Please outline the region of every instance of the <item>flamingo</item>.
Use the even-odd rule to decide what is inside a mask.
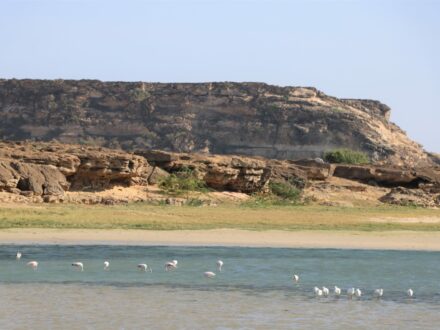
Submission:
[[[104,261],[104,270],[109,270],[110,263],[108,262],[110,261]]]
[[[75,267],[81,271],[84,271],[84,266],[82,262],[75,262],[70,265],[74,267]]]
[[[18,251],[16,254],[16,260],[20,260],[22,256],[22,253]]]
[[[410,288],[409,288],[406,293],[407,293],[408,298],[409,297],[413,297],[414,293],[414,291]]]
[[[34,270],[36,270],[38,266],[38,262],[36,261],[31,261],[26,264],[26,265],[30,267]]]
[[[347,295],[351,300],[352,298],[355,294],[355,289],[353,288],[349,288],[347,291]]]
[[[204,276],[207,278],[213,278],[217,275],[213,272],[209,271],[205,272],[204,271]]]
[[[359,298],[362,296],[362,292],[358,287],[355,291],[355,295],[358,299]]]
[[[165,264],[165,271],[169,271],[174,270],[177,268],[178,261],[177,260],[173,260],[168,262]]]
[[[217,267],[220,273],[222,271],[222,267],[224,263],[223,262],[222,260],[218,260],[216,263]]]
[[[339,287],[335,286],[334,287],[334,292],[335,296],[340,296],[341,294],[341,289]]]
[[[329,289],[326,287],[322,287],[322,291],[324,296],[328,296],[329,294]]]
[[[299,279],[299,275],[296,274],[295,273],[292,277],[293,282],[298,283],[300,278]]]
[[[384,291],[381,287],[380,289],[375,289],[373,294],[375,294],[373,295],[377,298],[379,298],[383,296]]]
[[[323,291],[317,287],[315,285],[314,290],[315,295],[319,297],[323,295]]]
[[[142,264],[138,264],[137,267],[139,269],[142,271],[147,272],[149,270],[151,272],[152,272],[152,268],[146,264],[144,263]]]

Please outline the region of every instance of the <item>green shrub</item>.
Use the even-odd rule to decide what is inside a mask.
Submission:
[[[204,201],[200,199],[194,198],[189,198],[185,204],[185,206],[196,207],[204,206]]]
[[[290,201],[296,202],[300,199],[301,195],[301,191],[293,185],[286,183],[274,182],[270,182],[269,185],[272,194],[282,199]]]
[[[367,164],[371,162],[367,154],[363,152],[346,149],[337,149],[332,151],[324,153],[324,158],[327,162],[334,163],[357,164]]]
[[[269,189],[270,189],[268,193],[259,193],[255,194],[248,200],[242,203],[243,206],[248,207],[255,207],[262,208],[274,206],[286,206],[299,205],[301,202],[301,190],[296,187],[290,183],[270,182],[269,185]]]
[[[177,195],[181,194],[185,192],[194,191],[200,191],[205,192],[208,190],[204,181],[197,178],[194,173],[191,169],[184,168],[176,172],[171,174],[163,179],[159,183],[159,187],[164,191],[169,194],[173,194]]]

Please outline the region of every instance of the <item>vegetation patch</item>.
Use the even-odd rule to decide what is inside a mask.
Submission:
[[[197,177],[193,170],[188,168],[183,168],[176,172],[175,172],[164,178],[159,182],[159,186],[166,194],[175,195],[181,195],[193,191],[204,192],[208,192],[209,190],[207,187],[205,182]]]
[[[328,162],[333,163],[356,164],[366,164],[370,163],[370,159],[366,153],[349,149],[335,149],[324,154],[324,159]]]
[[[269,192],[265,193],[254,194],[252,198],[242,203],[243,206],[252,207],[263,207],[280,206],[284,206],[301,205],[301,190],[292,183],[288,182],[269,182]]]
[[[131,203],[124,205],[105,206],[99,205],[49,204],[13,205],[8,206],[4,205],[0,208],[0,229],[14,228],[105,229],[187,230],[228,228],[235,229],[260,230],[339,230],[380,231],[397,230],[440,231],[440,222],[423,222],[423,218],[440,217],[440,210],[385,205],[372,207],[332,207],[317,205],[271,205],[265,204],[269,199],[256,197],[256,201],[267,207],[250,208],[234,204],[225,204],[214,207],[187,207],[164,205],[151,205],[147,203]],[[409,218],[420,218],[420,222],[405,222]],[[386,219],[382,222],[374,221],[379,218]]]

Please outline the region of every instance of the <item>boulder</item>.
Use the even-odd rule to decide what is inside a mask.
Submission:
[[[440,206],[440,194],[431,194],[421,189],[410,189],[402,187],[397,187],[392,189],[389,193],[380,198],[380,201],[390,204],[406,206],[432,207],[436,207]]]
[[[423,186],[428,187],[433,190],[440,189],[440,171],[436,166],[411,168],[381,165],[359,165],[335,164],[334,176],[357,181],[369,184],[373,184],[388,187],[396,187],[400,186],[410,188],[418,188]]]
[[[304,172],[309,180],[325,180],[331,177],[333,174],[335,167],[333,164],[325,163],[322,159],[318,158],[308,159],[292,161],[289,161],[289,163],[294,164],[298,168]]]
[[[378,184],[378,185],[391,187],[398,186],[406,186],[417,187],[418,183],[423,180],[414,173],[411,169],[390,167],[369,165],[357,165],[337,164],[334,171],[334,176],[370,184]]]
[[[154,166],[152,170],[150,175],[148,177],[148,184],[152,185],[157,184],[163,179],[169,176],[170,174],[166,171],[157,166]]]
[[[296,187],[300,189],[304,189],[307,183],[308,178],[309,179],[307,171],[304,171],[301,167],[292,164],[288,162],[281,161],[277,161],[269,161],[268,164],[271,170],[271,174],[270,181],[275,182],[282,182],[280,183],[288,182]]]

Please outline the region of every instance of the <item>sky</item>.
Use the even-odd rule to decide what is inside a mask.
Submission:
[[[313,86],[332,96],[347,98],[362,98],[379,100],[392,108],[391,119],[429,151],[440,152],[440,111],[438,99],[440,94],[440,1],[416,0],[315,1],[277,0],[132,0],[0,0],[0,78],[81,79],[98,79],[108,81],[189,82],[226,81],[256,81],[285,86]]]

